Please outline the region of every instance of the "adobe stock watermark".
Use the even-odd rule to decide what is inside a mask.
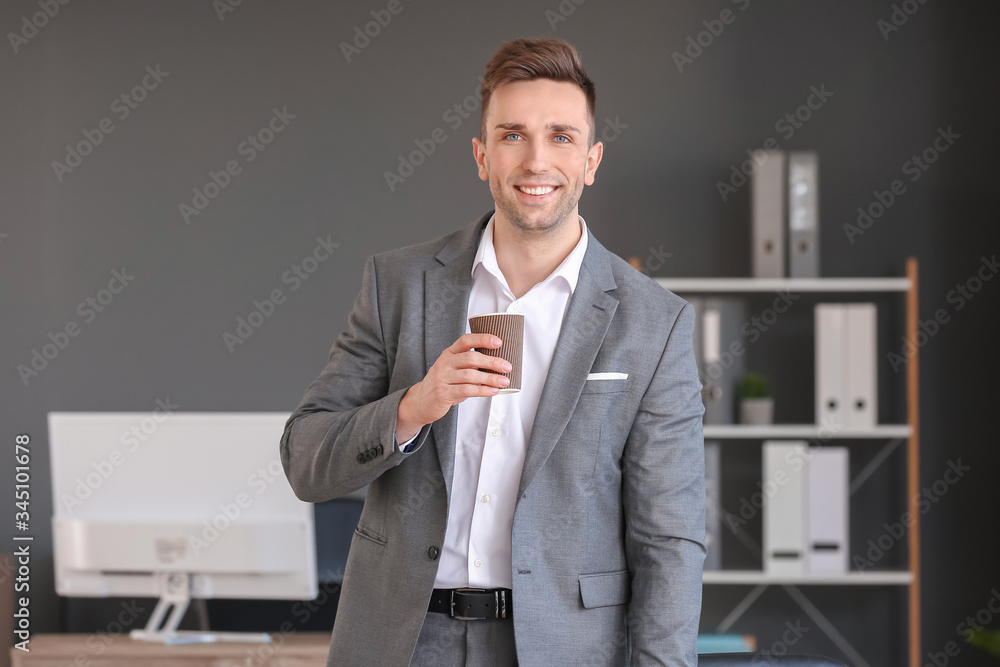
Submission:
[[[731,9],[725,7],[716,18],[703,20],[702,24],[705,29],[687,37],[685,41],[686,45],[683,52],[675,51],[671,54],[672,60],[682,74],[685,67],[694,63],[723,33],[728,25],[733,25],[738,15]],[[741,11],[745,11],[751,4],[751,0],[731,0]]]
[[[392,21],[394,16],[399,15],[406,8],[400,0],[390,0],[384,9],[374,9],[369,12],[373,20],[355,26],[353,33],[353,38],[351,42],[341,41],[339,45],[347,63],[351,63],[352,57],[360,55],[362,51],[370,45],[372,40],[379,36],[382,32]]]
[[[9,31],[7,36],[15,54],[19,53],[20,49],[25,45],[60,12],[61,7],[69,4],[70,0],[38,0],[37,5],[41,10],[22,17],[20,27],[17,32]]]
[[[976,633],[983,631],[1000,613],[1000,591],[995,587],[989,591],[990,596],[981,608],[958,623],[955,629],[956,634],[963,638],[966,644],[974,643]],[[927,660],[922,663],[923,667],[945,667],[954,664],[951,660],[961,654],[963,646],[953,640],[949,640],[942,646],[940,651],[930,651],[926,653]]]
[[[221,23],[225,20],[227,14],[235,12],[236,8],[242,4],[243,0],[213,0],[212,5]]]
[[[235,158],[227,161],[222,169],[217,172],[210,170],[208,174],[208,181],[200,188],[194,187],[191,203],[182,202],[177,206],[185,224],[190,224],[192,217],[200,215],[228,186],[234,177],[242,172],[244,166]],[[267,147],[297,116],[288,112],[286,105],[280,110],[276,107],[272,107],[272,115],[265,126],[239,143],[235,150],[238,155],[243,156],[243,163],[248,164],[256,159]]]
[[[991,596],[981,608],[974,614],[968,616],[956,626],[956,633],[964,636],[966,643],[974,643],[976,633],[981,632],[995,620],[993,619],[1000,615],[1000,591],[993,587],[990,592]]]
[[[661,243],[657,249],[652,246],[647,246],[648,253],[644,261],[636,257],[630,259],[629,261],[632,266],[648,277],[652,277],[652,272],[657,271],[665,265],[665,261],[673,256],[674,253],[665,252]]]
[[[791,480],[785,468],[778,468],[769,479],[757,482],[758,490],[751,495],[749,499],[745,496],[740,499],[739,515],[727,511],[724,521],[734,535],[738,534],[741,528],[745,526],[759,514],[768,500],[774,497],[780,489]],[[794,472],[799,472],[819,449],[821,444],[832,440],[843,427],[828,418],[821,418],[818,436],[809,440],[803,454],[791,448],[785,455],[784,462]]]
[[[894,179],[885,191],[873,190],[874,200],[866,206],[857,208],[858,216],[855,224],[844,223],[843,228],[849,242],[854,245],[856,237],[864,234],[908,189],[902,179]],[[937,127],[937,135],[929,146],[903,163],[901,167],[902,174],[909,176],[910,183],[916,182],[939,158],[942,154],[950,149],[961,135],[954,132],[949,124],[947,130]]]
[[[67,662],[67,664],[86,666],[91,664],[91,658],[100,656],[123,634],[127,633],[129,629],[146,609],[145,607],[138,607],[137,600],[133,599],[129,602],[121,601],[119,611],[113,620],[109,621],[103,629],[92,633],[86,638],[85,643],[87,650],[77,653],[72,662]]]
[[[38,377],[68,346],[72,339],[80,335],[82,327],[75,319],[71,319],[59,330],[46,334],[49,341],[43,344],[40,350],[34,347],[30,353],[30,359],[27,364],[19,364],[16,369],[24,385],[28,386],[32,378]],[[87,297],[77,305],[76,312],[82,319],[84,324],[89,324],[113,302],[116,295],[122,293],[135,277],[127,272],[126,266],[122,266],[121,270],[115,269],[111,271],[111,277],[106,287],[99,290],[95,295]]]
[[[398,163],[394,171],[384,170],[384,177],[390,192],[395,192],[395,189],[413,175],[418,167],[424,164],[429,157],[434,154],[438,145],[443,144],[449,137],[444,127],[437,127],[430,132],[427,138],[413,140],[417,149],[410,151],[405,157],[401,152],[398,156]],[[474,122],[478,119],[481,103],[481,85],[483,77],[479,76],[475,90],[464,98],[445,109],[441,117],[453,133],[458,130],[471,118]]]
[[[876,25],[882,35],[884,41],[888,41],[891,35],[899,30],[919,9],[928,0],[903,0],[903,2],[891,5],[891,10],[888,20],[881,18],[876,22]]]
[[[53,161],[51,165],[58,182],[62,182],[67,174],[71,173],[82,164],[84,159],[92,153],[116,127],[111,117],[105,117],[98,121],[93,129],[85,128],[82,132],[83,138],[75,144],[65,146],[66,152],[63,162]],[[120,122],[128,118],[148,96],[150,92],[156,89],[170,73],[162,71],[159,64],[145,67],[146,73],[139,82],[128,91],[115,98],[110,105],[110,110]]]
[[[61,494],[59,500],[63,508],[70,514],[80,507],[109,479],[114,475],[115,471],[125,463],[128,454],[136,452],[180,406],[172,403],[169,396],[164,399],[155,399],[156,408],[150,416],[145,417],[120,434],[119,441],[126,451],[112,449],[106,458],[90,463],[93,471],[75,479],[76,484],[72,494],[66,493]]]
[[[753,667],[776,664],[782,656],[788,655],[790,648],[795,646],[811,629],[803,625],[799,618],[794,623],[786,620],[784,632],[771,645],[756,652],[750,663]]]
[[[775,292],[776,296],[770,307],[764,309],[757,315],[751,317],[740,326],[740,335],[747,339],[748,344],[753,344],[777,322],[780,316],[788,311],[801,296],[786,290]],[[736,359],[742,357],[747,351],[747,347],[741,339],[730,341],[729,347],[720,350],[719,357],[707,363],[700,375],[700,379],[703,384],[708,384],[707,380],[717,380],[734,364]]]
[[[262,667],[275,664],[271,659],[277,649],[281,648],[287,640],[298,632],[298,628],[291,621],[286,619],[281,623],[277,632],[271,632],[271,643],[257,643],[250,645],[246,648],[246,656],[240,664],[246,667]],[[298,601],[290,607],[292,615],[299,619],[299,625],[305,625],[320,608],[332,599],[331,592],[341,587],[337,582],[343,579],[343,572],[334,572],[328,568],[324,572],[326,580],[319,585],[317,598],[310,601]]]
[[[194,556],[208,548],[217,541],[222,534],[238,521],[244,510],[252,506],[254,499],[269,489],[275,482],[286,481],[280,459],[272,459],[264,466],[260,466],[247,477],[246,485],[255,490],[254,497],[245,492],[238,492],[231,501],[218,504],[218,511],[212,518],[203,520],[200,534],[188,536],[187,544]]]
[[[724,203],[729,196],[737,192],[768,158],[772,154],[780,150],[780,144],[773,135],[762,142],[763,150],[746,149],[748,159],[738,164],[734,163],[730,168],[730,175],[727,181],[716,181],[716,187]],[[824,83],[818,86],[810,86],[810,93],[804,102],[793,110],[778,118],[774,124],[774,129],[786,141],[792,138],[798,130],[802,128],[834,95],[832,91],[827,90]]]
[[[567,21],[570,16],[574,14],[577,8],[585,3],[587,0],[561,0],[558,4],[555,9],[547,9],[544,14],[544,17],[547,21],[551,30],[556,31],[559,23]]]
[[[951,321],[951,314],[948,308],[937,308],[932,317],[925,320],[918,320],[918,331],[912,339],[904,336],[900,339],[901,343],[899,353],[891,351],[887,353],[887,358],[893,371],[897,373],[905,366],[918,350],[923,347],[935,336],[939,333],[944,325]],[[963,282],[959,283],[945,295],[946,302],[953,305],[952,311],[960,311],[969,303],[1000,270],[995,252],[991,257],[981,256],[979,268]]]
[[[422,509],[426,503],[435,493],[442,492],[445,485],[443,476],[438,473],[431,472],[426,475],[424,480],[409,491],[409,495],[401,501],[393,504],[394,509],[404,521]]]
[[[912,526],[916,524],[918,517],[906,510],[896,522],[883,524],[884,533],[866,542],[867,549],[864,556],[856,554],[852,557],[852,564],[861,573],[877,564],[897,543],[903,540]],[[919,515],[924,515],[947,494],[951,487],[958,483],[972,468],[963,464],[959,458],[954,461],[948,460],[942,476],[913,496],[912,502],[917,504]]]
[[[287,296],[281,288],[275,288],[262,300],[253,300],[253,308],[245,317],[241,315],[236,320],[236,326],[233,332],[226,331],[221,336],[231,355],[235,352],[236,347],[246,342],[263,323],[274,314],[278,306],[285,303]],[[316,245],[310,253],[282,273],[280,277],[281,283],[289,286],[289,294],[297,291],[318,269],[323,262],[327,261],[340,246],[341,244],[332,242],[328,234],[326,238],[318,237]]]

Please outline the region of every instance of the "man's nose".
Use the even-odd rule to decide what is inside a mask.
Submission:
[[[543,142],[531,142],[525,149],[521,166],[526,171],[534,173],[542,173],[548,170],[550,166],[550,158],[548,153],[548,149]]]

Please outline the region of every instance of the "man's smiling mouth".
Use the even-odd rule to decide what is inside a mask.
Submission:
[[[538,186],[534,187],[522,186],[516,186],[514,187],[525,194],[534,195],[545,195],[555,190],[557,186]]]

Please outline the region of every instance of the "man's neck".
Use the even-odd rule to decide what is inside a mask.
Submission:
[[[493,229],[493,242],[498,265],[515,297],[520,298],[534,286],[549,276],[573,250],[581,238],[582,230],[578,215],[575,211],[558,229],[545,233],[530,234],[524,232],[507,223],[499,222],[495,218]]]

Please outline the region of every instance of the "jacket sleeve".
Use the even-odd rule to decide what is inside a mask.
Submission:
[[[705,498],[702,388],[693,351],[694,307],[686,303],[679,312],[626,442],[623,470],[623,494],[625,517],[625,549],[632,577],[632,593],[627,616],[633,666],[697,666],[696,642],[701,609],[703,563],[705,556]]]
[[[396,418],[400,401],[409,387],[405,387],[388,394],[390,372],[379,312],[376,262],[374,256],[366,260],[361,289],[348,318],[348,328],[333,344],[327,365],[306,391],[302,400],[287,421],[280,442],[280,459],[285,473],[296,496],[305,502],[321,502],[343,496],[368,484],[388,469],[397,465],[422,446],[430,430],[429,424],[421,429],[410,453],[403,453],[395,443]]]

